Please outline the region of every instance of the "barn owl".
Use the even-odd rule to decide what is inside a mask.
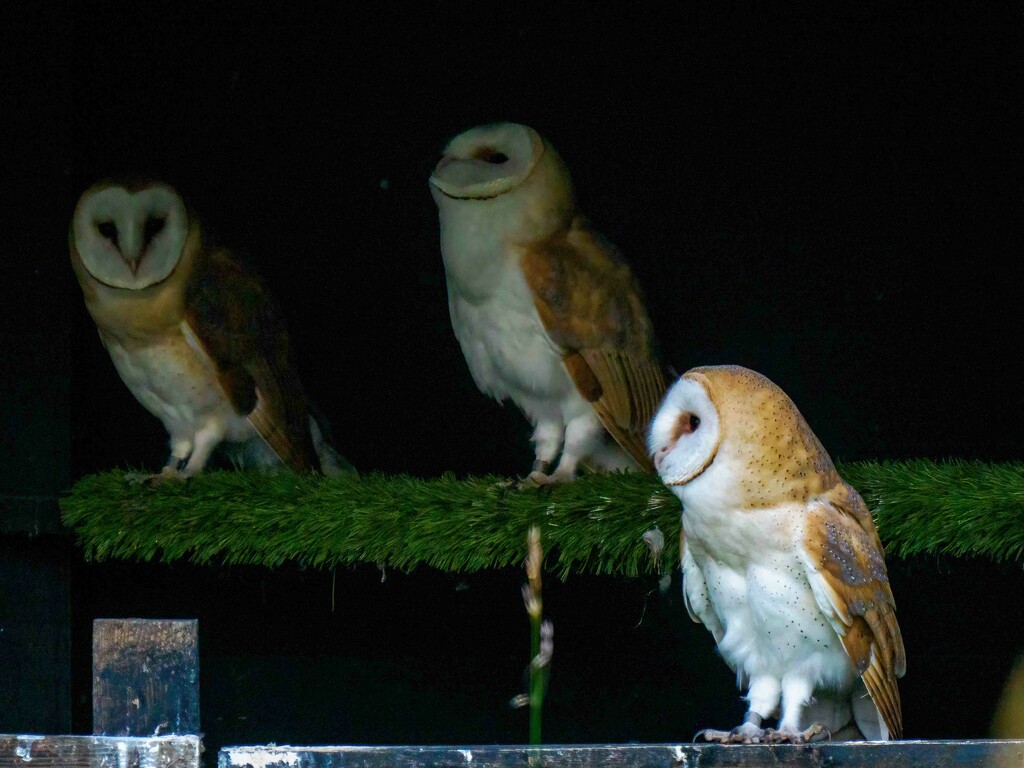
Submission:
[[[693,368],[672,385],[650,426],[649,445],[658,474],[683,505],[681,553],[685,603],[692,619],[708,627],[723,658],[736,673],[739,687],[746,686],[748,707],[745,723],[729,731],[702,730],[704,739],[723,742],[802,742],[829,733],[835,738],[901,739],[902,719],[897,680],[905,672],[905,654],[881,544],[871,515],[861,496],[838,475],[832,461],[790,398],[766,377],[737,365]],[[762,729],[762,721],[777,716],[778,729]]]
[[[170,437],[170,455],[161,473],[148,479],[186,478],[201,472],[214,450],[220,446],[236,466],[262,468],[284,465],[298,471],[319,471],[333,476],[353,469],[325,440],[326,424],[313,415],[291,360],[288,337],[280,310],[262,283],[229,252],[205,243],[199,220],[175,189],[163,183],[123,184],[103,181],[84,192],[75,208],[69,234],[70,259],[88,309],[118,373],[137,400],[163,423]]]
[[[568,169],[550,144],[531,128],[513,122],[474,127],[449,141],[429,180],[439,214],[441,251],[445,268],[451,323],[477,387],[498,401],[511,399],[532,423],[535,461],[527,480],[536,485],[572,481],[579,466],[607,470],[637,468],[653,471],[645,446],[646,429],[666,386],[653,350],[652,329],[636,280],[615,247],[595,231],[577,211]]]

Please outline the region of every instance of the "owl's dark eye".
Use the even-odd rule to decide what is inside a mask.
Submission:
[[[164,228],[166,221],[165,217],[153,216],[149,216],[146,220],[143,232],[144,243],[148,245]]]
[[[473,154],[474,159],[478,159],[491,164],[502,164],[509,160],[508,156],[490,147],[482,147]]]
[[[97,224],[97,230],[103,237],[111,242],[116,246],[118,245],[118,231],[113,221],[102,221]]]
[[[690,434],[696,431],[700,424],[700,419],[696,414],[688,412],[682,412],[678,416],[671,434],[672,441],[679,440],[683,435]]]

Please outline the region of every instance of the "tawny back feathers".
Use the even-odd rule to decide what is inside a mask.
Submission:
[[[557,476],[571,480],[577,462],[587,463],[602,453],[601,434],[607,434],[619,445],[627,464],[651,470],[645,446],[645,430],[665,390],[664,379],[654,351],[652,328],[636,280],[618,251],[577,212],[568,168],[550,144],[531,128],[512,122],[470,129],[450,141],[430,180],[439,211],[442,254],[446,269],[453,326],[479,388],[497,398],[511,397],[534,423],[538,464],[547,466],[562,447]]]
[[[683,502],[683,551],[686,601],[694,618],[709,624],[718,642],[725,644],[724,656],[745,678],[776,674],[784,682],[808,657],[780,655],[777,665],[765,667],[761,654],[796,647],[817,636],[824,645],[807,647],[803,653],[824,652],[824,659],[843,659],[851,674],[860,677],[884,724],[880,738],[901,738],[902,718],[897,679],[905,673],[906,659],[882,547],[871,514],[861,496],[841,478],[827,452],[786,392],[762,375],[737,365],[693,368],[671,387],[651,426],[649,445],[660,475]],[[845,673],[832,661],[825,661],[820,678],[813,674],[806,679],[813,685],[842,685]],[[779,637],[760,631],[771,622],[747,625],[749,614],[773,616],[779,630],[792,634],[792,639],[778,647]],[[787,703],[783,684],[783,711],[791,726],[807,702],[796,698]],[[807,614],[808,596],[835,634],[832,640],[820,634],[820,619]],[[744,627],[743,652],[729,628]],[[765,589],[778,596],[771,605],[757,602]],[[725,572],[731,575],[730,588],[722,587]],[[839,656],[825,650],[836,641]]]
[[[202,470],[211,452],[223,443],[251,446],[239,456],[256,457],[259,466],[281,463],[297,471],[321,470],[324,445],[316,445],[309,406],[291,359],[290,342],[280,310],[261,280],[229,252],[205,243],[199,219],[174,189],[165,184],[102,182],[84,192],[75,209],[69,239],[70,259],[89,311],[121,377],[141,403],[164,423],[170,436],[171,454],[163,475],[188,476]]]

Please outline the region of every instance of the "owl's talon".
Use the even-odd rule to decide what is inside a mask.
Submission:
[[[818,741],[831,740],[831,733],[828,728],[818,723],[814,723],[803,731],[798,731],[786,729],[770,729],[765,732],[767,742],[773,744],[787,743],[792,744],[803,744]]]
[[[696,744],[700,740],[710,743],[733,744],[755,744],[764,742],[764,732],[758,728],[745,724],[729,731],[710,729],[705,729],[696,733],[693,740]]]
[[[538,486],[547,486],[555,484],[557,481],[555,480],[554,475],[539,471],[533,471],[527,477]]]
[[[190,476],[171,466],[166,466],[158,473],[145,473],[131,472],[125,473],[124,479],[128,483],[134,485],[141,485],[152,487],[167,481],[178,481],[183,482],[189,479]]]
[[[520,488],[532,488],[549,487],[570,482],[574,479],[573,474],[556,469],[555,471],[549,474],[536,470],[532,471],[520,484]]]
[[[709,729],[700,730],[694,737],[693,741],[697,742],[701,737],[705,742],[739,744],[756,744],[765,742],[767,731],[748,721],[728,731]]]
[[[550,476],[540,471],[534,470],[529,473],[526,477],[521,479],[518,483],[518,490],[536,489],[551,485]]]
[[[536,459],[533,464],[531,474],[538,473],[545,475],[550,474],[552,463],[549,461],[541,459]]]
[[[695,734],[692,740],[693,743],[707,742],[712,743],[725,743],[729,736],[729,732],[725,731],[710,729],[702,729]]]

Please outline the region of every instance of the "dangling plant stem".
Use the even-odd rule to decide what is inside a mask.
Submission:
[[[542,713],[542,706],[553,649],[553,626],[551,622],[542,620],[541,564],[543,557],[540,541],[539,527],[531,525],[528,531],[526,568],[528,581],[523,587],[523,596],[531,627],[531,660],[529,666],[528,700],[530,711],[530,745],[540,745],[542,737],[541,727]]]
[[[539,745],[541,741],[541,707],[546,692],[549,672],[548,668],[553,647],[553,624],[549,621],[543,621],[540,625],[539,630],[533,625],[533,639],[539,649],[531,662],[530,678],[530,736],[532,745]]]

